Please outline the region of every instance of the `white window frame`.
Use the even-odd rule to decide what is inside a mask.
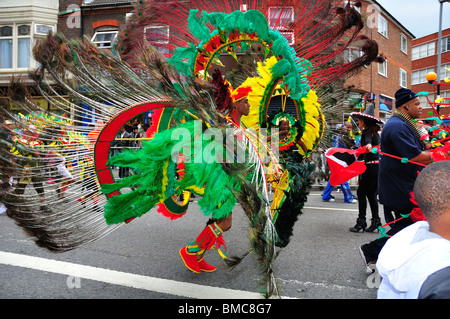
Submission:
[[[270,28],[278,30],[285,30],[287,27],[287,22],[284,26],[282,25],[278,25],[274,26],[274,21],[272,21],[272,17],[275,17],[275,20],[278,20],[279,15],[285,16],[290,15],[288,23],[289,22],[294,22],[295,18],[294,20],[295,11],[293,6],[287,6],[283,7],[275,6],[269,6],[267,12],[267,17],[269,24]],[[275,10],[274,14],[271,12]],[[282,19],[286,19],[283,16]]]
[[[150,25],[145,27],[144,28],[144,33],[143,35],[145,40],[146,40],[161,53],[165,54],[169,54],[169,50],[165,47],[159,47],[158,44],[168,44],[170,39],[170,27],[167,25]],[[147,30],[152,29],[162,29],[164,28],[166,29],[166,33],[167,35],[165,40],[158,40],[152,41],[148,40],[146,34],[147,34]]]
[[[380,14],[378,14],[378,32],[385,37],[388,38],[388,20],[385,18]]]
[[[346,7],[346,5],[350,2],[350,6],[352,6],[357,12],[361,13],[361,7],[355,7],[355,5],[354,7],[355,1],[351,1],[346,0],[345,2],[344,0],[344,7]]]
[[[441,91],[440,97],[444,98],[445,100],[446,101],[442,103],[449,103],[447,102],[450,98],[450,91]]]
[[[403,34],[401,34],[400,37],[400,49],[403,53],[408,54],[408,41],[407,37]]]
[[[7,65],[11,64],[11,68],[1,68],[1,59],[5,57],[0,56],[0,70],[9,70],[14,68],[15,53],[17,49],[13,48],[15,47],[15,43],[16,41],[14,40],[15,34],[15,26],[14,24],[10,25],[8,24],[4,24],[6,25],[0,25],[0,28],[7,27],[11,28],[11,35],[3,36],[0,35],[0,44],[2,40],[3,41],[8,41],[11,46],[11,62]],[[1,55],[1,51],[0,50],[0,53]],[[9,63],[9,58],[8,61]],[[0,49],[1,50],[1,46]]]
[[[441,48],[441,53],[445,52],[450,51],[450,36],[447,37],[443,38],[442,37]]]
[[[17,32],[19,27],[23,26],[27,26],[29,29],[29,34],[23,35],[16,34],[17,38],[17,49],[16,54],[17,62],[16,67],[17,65],[17,69],[29,69],[31,66],[32,50],[33,44],[32,37],[33,31],[33,27],[32,23],[20,23],[16,24],[17,28]],[[27,54],[28,61],[27,62],[27,66],[19,66],[20,58],[19,60],[20,48],[20,40],[29,40],[28,43],[28,52],[24,53]]]
[[[386,60],[382,63],[378,63],[378,74],[379,74],[385,77],[389,77],[387,75],[388,69],[387,64],[387,60]],[[383,69],[382,68],[380,72],[380,67],[384,68]]]
[[[418,96],[422,107],[425,108],[430,107],[430,105],[428,103],[427,97],[423,95],[420,95]]]
[[[37,37],[42,36],[40,37],[45,37],[49,34],[50,30],[53,34],[54,32],[54,28],[53,26],[39,23],[36,23],[35,26],[35,36]],[[45,27],[47,28],[47,32],[46,33],[42,32],[39,32],[41,31],[37,29],[40,27]]]
[[[407,88],[407,71],[401,68],[399,70],[399,85],[404,88]]]
[[[446,77],[450,78],[450,71],[446,68],[450,69],[450,63],[448,64],[441,64],[440,73],[440,80],[443,81]]]
[[[40,65],[34,58],[32,53],[32,49],[35,44],[37,39],[43,39],[48,35],[44,33],[38,33],[38,26],[44,26],[48,27],[49,32],[51,28],[53,32],[56,30],[56,25],[50,25],[36,21],[22,21],[24,22],[9,23],[5,23],[0,25],[1,28],[7,26],[12,28],[12,35],[5,37],[0,37],[3,40],[7,39],[11,40],[12,48],[12,64],[11,68],[0,68],[0,73],[5,73],[26,72],[36,68]],[[19,68],[19,39],[26,39],[28,38],[30,39],[28,56],[29,60],[28,66]],[[26,25],[30,27],[30,35],[18,35],[18,26]]]
[[[130,21],[134,15],[134,13],[130,12],[125,14],[125,19],[126,21]]]
[[[98,48],[102,49],[107,48],[111,48],[113,43],[117,36],[118,32],[118,30],[109,29],[105,29],[101,27],[95,30],[95,32],[91,39],[91,42],[97,45]],[[112,34],[114,35],[111,40],[105,41],[100,40],[96,40],[96,37],[104,34]]]
[[[431,72],[435,72],[434,66],[430,68],[427,68],[413,71],[411,75],[411,85],[415,85],[425,83],[427,83],[426,77],[426,73],[427,74]]]
[[[436,53],[436,45],[435,41],[431,41],[431,42],[424,43],[420,45],[414,46],[412,49],[412,60],[416,60],[424,58],[431,56],[434,56]]]
[[[294,32],[290,30],[285,30],[287,31],[279,31],[281,35],[283,35],[287,40],[289,45],[293,45],[295,43],[295,39]]]
[[[344,51],[344,61],[349,63],[352,62],[358,58],[362,57],[363,55],[363,53],[360,48],[352,47],[347,47]]]

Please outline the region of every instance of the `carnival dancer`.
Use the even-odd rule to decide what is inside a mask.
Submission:
[[[308,148],[302,140],[303,129],[298,121],[293,118],[292,115],[284,111],[282,111],[275,114],[273,120],[269,120],[271,124],[268,128],[278,127],[278,147],[281,152],[287,151],[291,151],[299,147],[300,147],[306,155],[308,152]],[[272,142],[272,137],[270,134],[267,138],[267,142]]]
[[[336,126],[337,133],[332,138],[333,143],[333,147],[340,148],[349,148],[349,149],[354,147],[354,141],[348,138],[349,133],[343,123]],[[348,183],[348,181],[346,181],[340,185],[344,198],[344,203],[356,204],[358,200],[354,199],[354,198]],[[329,180],[328,183],[322,195],[322,201],[327,202],[331,202],[336,201],[331,194],[334,188],[331,184]]]
[[[358,118],[358,126],[362,133],[360,140],[360,147],[365,148],[366,153],[361,155],[366,166],[366,170],[359,176],[358,188],[357,192],[358,200],[358,217],[355,226],[348,229],[352,232],[363,231],[372,232],[382,225],[379,216],[377,196],[378,190],[378,173],[379,155],[371,153],[372,148],[380,144],[379,125],[385,123],[374,116],[374,104],[369,104],[364,112],[354,112],[350,115]],[[370,226],[367,227],[366,217],[367,203],[369,203],[372,216]]]
[[[405,163],[395,158],[380,154],[379,165],[378,186],[379,202],[387,208],[387,211],[393,211],[395,215],[395,220],[400,219],[393,224],[387,234],[391,236],[412,223],[410,218],[399,219],[403,215],[407,215],[416,207],[410,200],[410,195],[413,190],[414,184],[419,172],[424,168],[414,163],[429,164],[432,162],[430,152],[424,151],[425,145],[420,139],[421,134],[417,128],[416,124],[413,120],[419,118],[422,113],[422,107],[418,95],[409,89],[401,88],[395,93],[395,111],[393,115],[386,123],[383,127],[380,144],[381,148],[381,152],[399,157],[408,159],[409,161]],[[383,236],[360,247],[360,251],[366,265],[368,271],[372,271],[381,249],[389,238]]]
[[[179,253],[186,267],[194,273],[207,272],[212,272],[216,270],[216,268],[205,261],[203,257],[205,252],[214,247],[218,248],[226,243],[223,239],[223,233],[229,230],[232,224],[232,212],[229,212],[228,216],[217,219],[212,216],[204,229],[192,244],[190,244],[180,249]],[[233,91],[231,95],[233,107],[229,118],[236,126],[240,127],[242,117],[249,115],[250,107],[248,100],[248,96],[251,91],[251,87],[244,85]]]

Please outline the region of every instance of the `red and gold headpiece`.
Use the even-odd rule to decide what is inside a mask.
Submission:
[[[241,85],[241,86],[237,88],[233,91],[231,92],[231,96],[233,103],[234,103],[244,98],[248,97],[252,90],[252,87],[247,85]]]

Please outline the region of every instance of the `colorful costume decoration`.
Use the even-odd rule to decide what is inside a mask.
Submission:
[[[374,61],[381,61],[376,42],[358,35],[363,26],[360,14],[350,5],[331,9],[331,0],[314,1],[314,11],[306,3],[289,25],[280,17],[268,21],[264,14],[273,6],[285,10],[285,3],[252,2],[246,12],[240,12],[238,3],[218,2],[213,6],[202,1],[180,2],[143,1],[139,0],[126,28],[120,32],[118,44],[112,49],[119,57],[104,52],[85,39],[68,41],[61,35],[51,35],[32,50],[41,66],[34,75],[38,91],[59,111],[71,106],[74,121],[70,123],[67,131],[86,135],[94,129],[86,127],[80,118],[94,116],[106,123],[95,130],[95,145],[73,139],[70,147],[82,158],[93,157],[92,166],[75,167],[74,177],[84,182],[72,185],[72,192],[77,193],[68,204],[75,204],[83,187],[88,189],[95,202],[79,201],[80,209],[58,205],[46,200],[45,209],[56,214],[45,214],[26,204],[27,198],[12,197],[8,189],[1,194],[9,215],[38,239],[38,244],[57,251],[66,251],[104,236],[118,227],[141,216],[157,206],[159,212],[173,219],[182,217],[188,209],[190,192],[200,196],[198,203],[203,213],[215,220],[229,216],[238,201],[249,219],[251,252],[256,254],[261,265],[265,296],[279,295],[272,264],[278,254],[277,248],[283,248],[289,243],[294,225],[306,200],[312,167],[302,159],[317,147],[323,134],[325,122],[315,90],[345,76]],[[143,141],[142,149],[109,156],[117,132],[131,119],[149,110],[154,114],[147,141]],[[222,230],[212,221],[197,239],[202,244],[189,245],[179,251],[183,261],[194,272],[213,271],[214,267],[196,258],[199,252],[224,246]],[[261,132],[274,126],[271,116],[281,111],[293,122],[291,135],[280,160],[274,153],[275,143],[268,144]],[[32,102],[20,82],[12,82],[10,97],[15,105],[24,109]],[[362,56],[352,62],[333,66],[329,64],[351,44],[361,47]],[[251,113],[238,123],[231,121],[233,104],[244,96],[248,98]],[[162,33],[152,34],[149,38],[153,47],[142,36],[148,26],[170,28],[170,38],[159,39]],[[130,167],[134,173],[117,181],[110,165]],[[291,47],[279,28],[292,28],[297,45]],[[293,108],[275,107],[270,103],[274,96],[293,103]],[[47,85],[44,71],[48,74],[64,93],[60,94]],[[268,195],[268,180],[279,189],[272,204]],[[230,257],[223,253],[226,263],[235,265],[244,257]],[[2,175],[16,177],[15,168],[9,173],[2,162]],[[228,65],[228,73],[222,76],[214,71]],[[154,48],[172,53],[169,60]],[[299,136],[307,150],[295,146]],[[212,131],[223,139],[208,139]],[[230,148],[224,141],[230,139],[235,142]],[[252,59],[239,59],[247,53]],[[237,66],[229,68],[230,59]],[[57,111],[52,116],[62,119]],[[263,160],[261,151],[268,155]],[[183,194],[183,203],[177,200]]]

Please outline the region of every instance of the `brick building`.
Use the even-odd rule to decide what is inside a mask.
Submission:
[[[60,10],[58,18],[58,31],[62,32],[67,38],[79,38],[85,36],[89,38],[100,47],[105,48],[111,47],[111,43],[115,38],[119,30],[123,27],[126,22],[127,15],[131,13],[136,0],[59,0],[59,6]]]
[[[126,24],[127,15],[131,13],[137,0],[59,0],[58,27],[58,31],[63,33],[67,39],[86,37],[103,49],[107,49],[111,48],[112,44],[116,39],[119,31]],[[92,107],[88,105],[82,105],[84,111],[81,119],[86,125],[90,123],[95,123],[97,115]]]
[[[426,91],[430,93],[429,96],[430,101],[434,101],[437,97],[437,86],[433,86],[428,83],[426,79],[426,74],[433,72],[437,73],[438,55],[438,32],[431,34],[414,40],[412,46],[412,90],[415,92],[419,92]],[[450,78],[450,67],[450,28],[442,31],[442,41],[441,60],[440,79],[443,84],[445,77]],[[440,97],[443,97],[447,99],[444,103],[450,103],[450,86],[441,85],[440,90]],[[424,113],[425,117],[429,116],[430,107],[428,104],[426,97],[421,96],[422,107],[428,106]],[[449,108],[440,108],[440,115],[446,115],[450,114]]]
[[[395,101],[394,97],[395,93],[400,87],[411,88],[411,74],[412,70],[411,57],[411,44],[415,36],[409,31],[394,17],[376,1],[362,1],[361,13],[366,19],[366,26],[363,30],[363,34],[376,41],[379,46],[379,53],[386,57],[386,62],[382,64],[373,63],[367,67],[363,68],[360,73],[350,78],[345,82],[344,86],[349,88],[350,92],[348,97],[344,104],[348,109],[348,113],[364,106],[370,96],[374,97],[375,111],[375,116],[380,118],[386,120],[390,117]],[[350,61],[354,56],[359,54],[359,52],[350,48],[347,49],[345,58]]]

